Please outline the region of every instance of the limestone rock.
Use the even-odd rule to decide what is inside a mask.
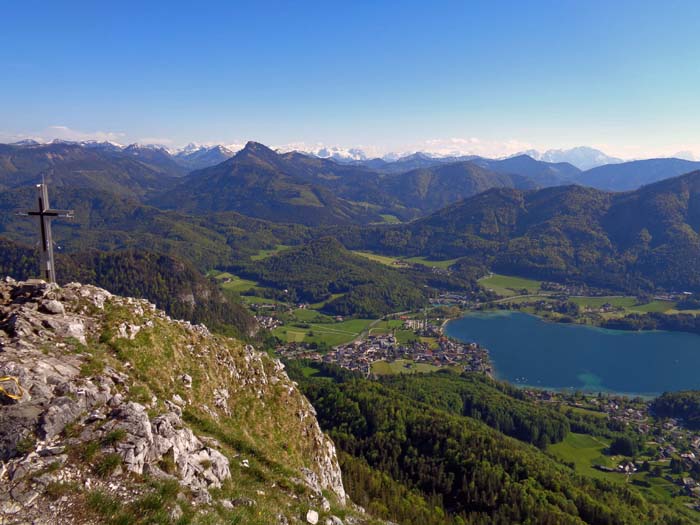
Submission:
[[[50,299],[52,300],[43,301],[40,306],[41,310],[46,313],[58,315],[65,315],[65,308],[62,303],[54,299]]]
[[[145,300],[118,297],[96,287],[72,283],[63,287],[41,281],[19,281],[0,279],[0,376],[17,378],[19,400],[0,396],[0,480],[12,482],[0,487],[0,523],[14,511],[18,516],[12,523],[60,522],[61,502],[49,501],[42,492],[48,484],[69,482],[91,490],[105,490],[127,501],[139,496],[125,487],[146,474],[158,479],[178,479],[188,500],[200,505],[212,504],[210,489],[219,488],[231,476],[229,459],[221,453],[222,445],[216,439],[196,435],[182,418],[186,407],[215,422],[223,422],[235,413],[239,399],[258,404],[262,411],[269,402],[290,404],[288,423],[308,451],[300,478],[312,495],[290,495],[298,503],[329,511],[331,505],[322,495],[325,490],[334,493],[333,501],[344,505],[346,499],[334,445],[320,429],[312,406],[290,381],[281,362],[270,359],[250,345],[241,346],[209,333],[205,326],[172,320]],[[170,381],[147,406],[135,401],[135,387],[143,383],[136,358],[132,364],[110,354],[101,368],[101,358],[95,359],[99,335],[135,340],[134,345],[143,344],[141,333],[164,325],[181,338],[174,355],[187,357],[186,368],[175,362]],[[122,462],[109,478],[102,478],[95,473],[96,461],[116,453]],[[71,450],[89,443],[100,444],[93,461],[67,461]],[[256,506],[256,501],[246,498],[235,498],[219,503],[225,507]],[[115,322],[102,311],[111,305],[126,316]],[[236,455],[236,467],[254,469],[249,459]],[[318,510],[308,510],[306,523],[320,523]],[[198,360],[217,363],[216,369],[196,367]],[[262,498],[269,494],[268,489],[255,491]],[[180,505],[170,509],[176,519]]]
[[[77,401],[69,397],[59,397],[54,399],[46,411],[42,414],[39,426],[39,430],[40,436],[44,439],[50,439],[61,433],[69,423],[73,422],[82,413],[82,408]]]
[[[310,524],[310,525],[314,525],[318,524],[319,520],[319,515],[317,511],[313,510],[309,510],[306,515],[306,522]]]

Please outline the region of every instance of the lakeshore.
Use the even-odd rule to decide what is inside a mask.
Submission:
[[[548,322],[534,315],[516,312],[491,312],[487,313],[473,313],[447,323],[444,329],[446,335],[466,343],[475,341],[487,349],[497,378],[519,385],[564,390],[580,390],[592,392],[610,392],[650,396],[657,395],[665,391],[700,388],[700,380],[695,372],[700,365],[700,336],[681,332],[650,331],[636,332],[604,329],[596,327]]]

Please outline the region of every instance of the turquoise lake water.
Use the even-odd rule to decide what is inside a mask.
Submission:
[[[516,384],[555,389],[572,389],[646,395],[657,395],[665,391],[689,389],[700,389],[700,336],[690,333],[657,331],[635,332],[602,329],[595,327],[548,322],[538,317],[518,312],[474,313],[448,323],[445,330],[447,335],[466,342],[475,341],[489,350],[497,378]]]

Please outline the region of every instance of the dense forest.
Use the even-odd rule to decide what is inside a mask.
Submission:
[[[630,314],[624,317],[615,319],[608,319],[601,325],[607,328],[625,330],[658,330],[681,331],[695,333],[700,333],[700,317],[693,314],[667,314],[655,312],[641,314]]]
[[[346,483],[351,497],[365,504],[379,516],[406,524],[440,523],[457,524],[500,524],[523,523],[554,524],[634,524],[639,523],[678,524],[687,522],[672,511],[650,503],[634,489],[619,484],[582,477],[526,442],[504,435],[497,428],[539,444],[561,440],[568,431],[567,424],[558,413],[542,410],[528,429],[527,418],[534,415],[533,408],[488,382],[464,380],[446,374],[392,379],[384,382],[369,381],[329,366],[315,365],[318,373],[305,377],[301,363],[289,363],[289,371],[315,406],[321,426],[329,432],[343,453],[342,460],[347,473]]]
[[[254,337],[258,331],[257,323],[233,296],[226,294],[189,264],[169,256],[143,251],[125,250],[113,252],[92,251],[88,252],[56,255],[57,267],[57,280],[61,283],[76,281],[106,288],[113,293],[148,299],[174,317],[205,324],[212,329],[245,338]],[[38,266],[38,253],[34,250],[0,238],[0,275],[7,275],[17,279],[25,279],[36,275]]]
[[[696,429],[700,429],[700,391],[679,391],[677,392],[667,392],[655,399],[652,405],[652,408],[658,417],[669,417],[682,419],[685,425],[690,428]]]
[[[443,209],[431,215],[404,225],[334,229],[333,233],[347,248],[372,250],[391,255],[428,256],[440,259],[463,258],[463,262],[476,267],[487,267],[497,272],[560,282],[580,282],[596,287],[621,290],[633,294],[662,288],[679,291],[687,290],[700,292],[700,171],[646,186],[634,192],[615,194],[578,186],[563,186],[525,192],[506,188],[492,189]]]
[[[430,293],[437,287],[462,291],[476,289],[476,285],[471,275],[437,275],[425,268],[394,268],[351,253],[332,237],[325,237],[308,243],[297,249],[288,250],[260,261],[244,262],[230,267],[236,274],[256,280],[262,285],[277,290],[286,290],[287,300],[313,303],[328,301],[323,308],[326,313],[366,317],[379,317],[388,313],[415,309],[426,305]]]

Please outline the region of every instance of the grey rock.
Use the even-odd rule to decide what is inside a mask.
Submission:
[[[307,511],[306,518],[306,522],[310,524],[311,525],[317,525],[319,521],[319,515],[317,511],[312,509]]]
[[[65,315],[65,308],[63,304],[55,299],[50,300],[42,301],[39,308],[41,311],[49,314],[60,315]]]
[[[257,505],[256,501],[252,499],[243,497],[239,497],[241,498],[235,498],[231,500],[230,499],[231,504],[235,507],[252,507]]]
[[[66,446],[45,446],[37,449],[38,454],[43,457],[55,456],[63,454],[65,451]]]
[[[126,438],[116,445],[118,453],[122,456],[125,467],[128,471],[142,475],[149,451],[153,444],[153,434],[149,418],[143,405],[133,402],[128,402],[114,409],[110,415],[112,419],[104,427],[107,432],[119,428],[126,430]]]
[[[17,448],[19,443],[24,440],[31,439],[37,429],[38,422],[43,409],[40,405],[33,403],[22,403],[24,404],[0,407],[0,460],[5,461],[18,455]]]
[[[109,399],[108,404],[109,408],[115,408],[119,406],[123,403],[123,397],[121,394],[117,393]]]
[[[83,410],[78,402],[68,397],[59,397],[54,399],[46,411],[42,414],[39,426],[39,434],[42,439],[50,439],[58,435],[64,430],[67,425],[75,420],[79,417]]]

